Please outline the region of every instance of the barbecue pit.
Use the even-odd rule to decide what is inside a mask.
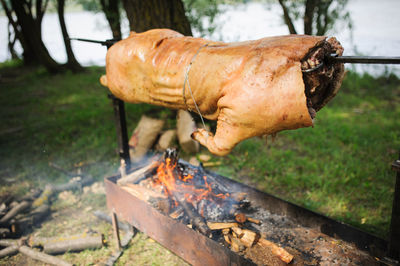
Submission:
[[[251,225],[252,230],[262,233],[265,238],[289,251],[294,257],[292,263],[296,265],[327,263],[351,264],[358,263],[366,265],[383,263],[389,265],[396,265],[398,257],[399,237],[398,231],[400,226],[398,200],[399,196],[400,166],[399,159],[393,163],[393,169],[398,172],[392,218],[390,241],[385,240],[351,226],[306,209],[266,193],[257,190],[219,175],[176,158],[177,164],[188,172],[199,172],[206,175],[208,179],[223,185],[223,189],[232,193],[245,193],[253,212],[247,215],[261,220],[261,225]],[[121,177],[121,173],[113,176],[105,178],[105,183],[108,208],[113,212],[115,219],[119,218],[124,220],[188,262],[194,265],[252,265],[263,262],[271,264],[283,263],[272,254],[259,256],[256,251],[246,254],[233,252],[223,240],[221,233],[213,232],[211,236],[201,232],[197,226],[190,222],[174,219],[155,205],[143,200],[124,189],[116,183]],[[154,158],[131,166],[128,149],[128,138],[126,130],[124,103],[110,94],[113,101],[120,154],[122,174],[126,175],[154,163]],[[152,177],[148,173],[144,173],[137,181]],[[115,235],[119,238],[116,227],[114,227]],[[193,227],[189,229],[188,224]]]

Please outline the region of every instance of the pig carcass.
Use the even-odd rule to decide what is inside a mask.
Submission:
[[[263,38],[258,40],[232,43],[215,42],[200,38],[187,37],[168,29],[156,29],[141,33],[131,33],[128,38],[116,43],[108,50],[106,58],[106,74],[99,79],[103,85],[108,87],[114,95],[124,101],[134,103],[147,103],[177,109],[186,109],[197,112],[195,101],[202,116],[211,120],[218,120],[215,135],[203,129],[198,129],[191,135],[194,139],[208,148],[211,153],[218,155],[226,155],[240,142],[251,137],[274,133],[285,130],[312,126],[315,115],[337,93],[344,75],[343,64],[326,62],[326,57],[333,53],[341,56],[344,50],[336,39],[317,36],[293,35]],[[325,62],[320,68],[309,73],[302,72],[318,65]]]

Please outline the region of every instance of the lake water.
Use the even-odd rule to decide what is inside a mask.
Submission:
[[[344,27],[339,31],[329,33],[337,37],[345,48],[345,55],[352,55],[356,54],[382,56],[400,56],[400,0],[350,0],[348,6],[353,22],[352,39],[348,30]],[[224,7],[225,11],[218,19],[219,28],[217,32],[208,38],[216,40],[233,41],[241,41],[262,38],[262,37],[288,34],[287,27],[282,23],[281,10],[278,5],[269,5],[258,3],[249,3],[233,7]],[[100,40],[108,39],[112,37],[107,23],[102,13],[83,12],[66,13],[66,22],[70,37],[77,37]],[[43,39],[51,55],[59,62],[65,62],[66,56],[57,15],[53,13],[44,15],[43,24]],[[99,45],[74,41],[73,48],[78,61],[85,65],[105,65],[106,48]],[[10,58],[7,49],[7,26],[8,22],[6,17],[0,15],[0,63]],[[366,65],[358,65],[356,71],[367,71],[373,74],[377,75],[389,70],[400,76],[400,66]],[[124,37],[128,35],[128,24],[125,19],[122,24]],[[302,30],[300,21],[295,25]],[[348,69],[356,65],[346,65]]]

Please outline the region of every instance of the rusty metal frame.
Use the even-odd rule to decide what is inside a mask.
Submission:
[[[193,265],[255,265],[255,264],[211,239],[189,228],[185,225],[159,212],[147,203],[142,201],[126,191],[116,184],[116,180],[121,176],[119,175],[107,178],[105,178],[105,184],[108,208],[120,218],[127,222],[188,262]]]
[[[392,212],[389,240],[389,252],[388,256],[400,262],[400,153],[399,155],[399,159],[392,163],[392,169],[397,172],[396,177],[395,189],[393,201]]]

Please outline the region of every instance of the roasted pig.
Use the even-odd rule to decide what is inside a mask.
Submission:
[[[208,148],[215,155],[227,155],[240,141],[256,136],[275,133],[284,130],[311,126],[317,111],[323,107],[338,92],[344,73],[343,64],[331,63],[324,59],[331,54],[343,55],[343,48],[336,39],[317,36],[293,35],[263,38],[258,40],[232,43],[215,42],[200,38],[187,37],[168,29],[156,29],[141,33],[132,33],[128,38],[118,42],[108,50],[106,60],[106,75],[101,77],[101,83],[109,88],[114,95],[124,101],[134,103],[147,103],[177,109],[186,109],[197,112],[196,102],[202,116],[209,119],[218,121],[215,135],[203,129],[198,129],[192,134],[193,138]],[[322,67],[310,72],[303,72],[318,66],[323,62]]]

